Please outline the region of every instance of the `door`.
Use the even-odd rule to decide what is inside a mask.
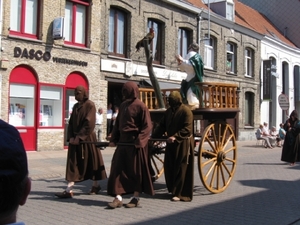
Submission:
[[[65,122],[64,131],[64,148],[67,148],[68,144],[67,140],[68,122],[72,112],[72,109],[75,103],[78,103],[76,102],[74,93],[75,89],[78,85],[84,86],[88,92],[88,83],[86,78],[83,74],[75,72],[70,74],[69,74],[66,80],[65,89],[65,101],[64,110],[65,108],[64,115],[64,124]]]
[[[10,124],[16,127],[20,133],[26,151],[33,151],[37,149],[37,96],[37,81],[36,76],[34,72],[31,68],[24,66],[18,66],[11,71],[9,82],[10,82],[9,91],[9,100],[8,109],[9,115],[8,120]]]

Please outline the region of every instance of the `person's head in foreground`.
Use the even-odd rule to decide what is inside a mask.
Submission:
[[[0,225],[4,224],[15,223],[16,221],[17,212],[19,205],[24,205],[31,188],[31,181],[28,176],[28,171],[27,156],[25,151],[24,146],[19,133],[17,129],[0,119]]]

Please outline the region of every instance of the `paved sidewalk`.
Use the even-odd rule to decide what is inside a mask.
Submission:
[[[281,148],[267,149],[255,145],[256,141],[251,142],[238,142],[238,165],[232,182],[224,192],[219,194],[210,194],[203,186],[199,177],[197,161],[195,157],[195,179],[194,198],[192,202],[171,202],[165,186],[164,178],[162,177],[154,183],[156,195],[152,196],[141,195],[141,208],[127,209],[123,207],[113,210],[106,209],[107,202],[111,202],[112,198],[106,194],[106,179],[100,182],[103,189],[99,195],[86,195],[92,183],[88,181],[75,185],[75,195],[73,199],[56,199],[53,193],[64,190],[66,183],[64,179],[66,156],[66,150],[51,152],[28,152],[29,167],[32,180],[32,191],[25,206],[20,207],[18,215],[18,221],[24,221],[27,225],[48,224],[131,224],[184,224],[253,225],[261,224],[268,225],[289,225],[300,224],[300,163],[292,166],[280,161]],[[110,170],[110,161],[115,148],[107,148],[102,151],[108,175]],[[130,196],[124,196],[124,204],[129,200]]]

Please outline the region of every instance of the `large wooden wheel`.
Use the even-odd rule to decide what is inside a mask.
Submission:
[[[218,121],[207,126],[202,135],[202,138],[199,144],[198,159],[198,167],[201,181],[207,190],[213,193],[218,193],[222,192],[227,188],[233,177],[236,168],[237,150],[236,142],[234,133],[230,125],[222,121]]]
[[[164,171],[164,162],[163,158],[165,149],[165,143],[161,142],[153,142],[149,147],[150,160],[151,165],[150,172],[152,177],[152,181],[154,181],[161,177],[163,175]]]

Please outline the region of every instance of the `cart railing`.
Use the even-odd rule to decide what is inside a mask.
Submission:
[[[200,102],[199,109],[211,109],[215,108],[220,109],[239,109],[239,103],[238,99],[239,89],[237,84],[222,83],[212,82],[197,82],[196,84],[199,88],[201,92]],[[158,109],[158,104],[155,95],[154,89],[150,88],[139,88],[140,98],[150,110],[154,109]],[[173,89],[161,89],[163,100],[167,108],[168,105],[168,98],[169,94],[173,91],[179,91],[179,89]]]

